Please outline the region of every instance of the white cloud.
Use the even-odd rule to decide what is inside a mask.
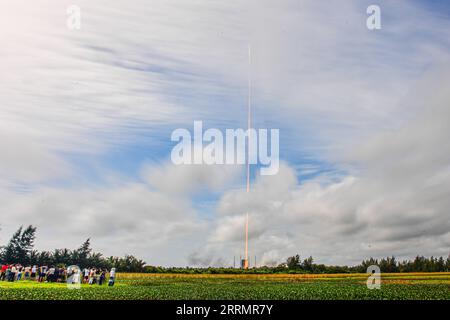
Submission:
[[[449,160],[450,150],[446,141],[450,135],[450,128],[447,123],[450,116],[450,95],[444,84],[449,82],[449,74],[445,67],[439,72],[433,73],[422,82],[419,91],[412,92],[408,100],[420,104],[421,111],[400,128],[387,132],[378,133],[371,139],[363,141],[346,154],[346,160],[361,166],[360,172],[353,176],[347,176],[338,182],[322,181],[320,177],[306,182],[300,185],[295,182],[294,170],[283,164],[277,177],[263,177],[256,181],[249,196],[242,189],[225,193],[218,205],[219,218],[216,223],[217,227],[211,235],[209,253],[243,246],[243,229],[245,212],[250,212],[250,254],[262,257],[260,263],[273,263],[274,257],[284,258],[297,252],[305,256],[312,255],[322,262],[331,263],[356,263],[369,256],[395,255],[402,258],[410,258],[417,254],[432,255],[448,255],[450,235],[449,196],[450,192],[449,173]],[[284,239],[279,247],[280,239]]]
[[[165,251],[168,246],[175,246],[177,242],[182,241],[189,243],[190,239],[198,233],[204,230],[205,225],[192,207],[190,201],[183,198],[171,196],[149,189],[148,185],[135,183],[126,183],[114,187],[92,188],[82,187],[72,190],[63,190],[52,188],[43,188],[31,194],[20,195],[2,194],[1,200],[6,219],[2,219],[2,242],[7,241],[6,236],[13,232],[20,224],[32,224],[38,227],[37,246],[42,249],[50,249],[64,247],[76,247],[86,238],[90,237],[94,244],[94,248],[106,254],[115,255],[130,253],[139,253],[147,259],[151,257],[154,263],[160,263],[166,259],[175,259],[176,253],[172,251]],[[165,257],[153,257],[153,253],[159,250],[167,252]]]
[[[66,29],[66,8],[72,1],[2,1],[1,37],[3,45],[0,54],[0,196],[4,202],[2,240],[20,224],[35,223],[39,228],[39,247],[77,246],[84,236],[92,236],[99,247],[109,253],[133,252],[158,263],[182,264],[191,251],[190,261],[226,264],[242,252],[243,214],[250,211],[252,250],[265,263],[271,263],[297,251],[333,263],[349,263],[373,254],[447,254],[449,242],[448,196],[449,190],[448,95],[442,86],[450,81],[447,75],[449,22],[409,3],[381,3],[384,27],[376,34],[365,29],[365,6],[359,2],[271,1],[184,2],[166,0],[119,2],[79,0],[83,22],[79,32]],[[179,167],[152,164],[143,170],[144,183],[126,176],[97,184],[83,179],[65,154],[104,155],[119,145],[169,142],[169,137],[160,137],[161,127],[177,128],[196,119],[208,121],[208,126],[245,126],[247,43],[252,43],[252,78],[256,125],[280,126],[285,162],[277,176],[258,179],[250,195],[235,189],[240,168],[199,166]],[[338,182],[323,176],[299,185],[294,168],[305,171],[298,158],[304,155],[337,164],[350,172]],[[202,217],[190,196],[206,191],[221,194],[214,214]],[[418,82],[432,68],[442,68],[442,72]]]
[[[200,193],[217,192],[223,192],[225,188],[236,183],[242,172],[242,167],[235,165],[175,165],[171,163],[160,165],[146,165],[141,172],[145,180],[154,187],[159,190],[169,194],[175,193],[177,194],[194,195]]]

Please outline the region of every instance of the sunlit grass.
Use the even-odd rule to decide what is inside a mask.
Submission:
[[[75,289],[69,290],[65,283],[40,283],[33,281],[0,282],[0,299],[29,299],[33,300],[48,299],[58,300],[65,299],[78,300],[87,299],[91,300],[120,299],[223,299],[227,300],[240,299],[272,299],[276,300],[293,299],[404,299],[445,299],[450,300],[450,273],[419,273],[397,274],[382,274],[382,283],[381,290],[369,290],[366,285],[368,274],[322,274],[318,275],[304,274],[272,274],[268,275],[242,274],[238,275],[196,274],[147,274],[119,273],[117,277],[117,281],[114,287],[83,284],[79,290]]]

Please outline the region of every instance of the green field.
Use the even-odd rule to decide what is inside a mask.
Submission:
[[[119,274],[115,287],[92,285],[82,285],[81,289],[68,289],[65,284],[55,283],[38,283],[33,281],[7,282],[0,282],[0,299],[82,299],[86,300],[97,299],[222,299],[230,300],[237,299],[272,299],[276,300],[295,299],[441,299],[450,300],[450,273],[416,273],[412,274],[386,274],[382,276],[381,290],[369,290],[366,286],[367,274],[339,275],[188,275],[152,274]]]

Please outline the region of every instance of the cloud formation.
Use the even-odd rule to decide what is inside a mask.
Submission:
[[[216,228],[210,239],[210,244],[242,243],[242,227],[245,213],[249,211],[251,224],[250,235],[253,252],[262,258],[261,263],[270,263],[274,256],[285,257],[296,250],[305,255],[313,255],[329,263],[345,263],[350,259],[354,264],[365,257],[391,254],[401,257],[410,257],[421,252],[431,255],[449,255],[450,217],[448,212],[450,187],[449,181],[450,167],[449,157],[450,151],[446,142],[450,133],[447,121],[450,115],[450,95],[445,85],[450,80],[448,69],[435,72],[420,83],[420,90],[411,94],[407,100],[422,105],[422,110],[398,129],[379,133],[355,146],[345,154],[347,161],[355,163],[361,168],[359,172],[345,177],[336,183],[320,177],[298,184],[294,170],[285,164],[276,177],[262,177],[257,180],[249,196],[243,189],[225,193],[218,205],[219,217]]]
[[[82,11],[81,31],[66,29],[66,9],[73,1],[36,0],[32,4],[23,0],[7,0],[0,26],[2,45],[0,53],[0,187],[2,242],[20,225],[32,223],[38,226],[38,248],[75,247],[89,235],[97,249],[109,254],[133,253],[153,264],[231,265],[233,256],[243,255],[243,214],[250,212],[251,256],[256,255],[258,263],[275,264],[297,251],[328,263],[354,263],[365,257],[395,254],[402,258],[418,254],[446,255],[450,246],[448,200],[450,175],[448,139],[449,97],[445,86],[449,81],[450,26],[448,20],[413,2],[381,2],[383,25],[378,33],[365,28],[367,2],[259,1],[196,2],[192,4],[174,0],[135,1],[131,7],[126,1],[76,1]],[[193,120],[203,120],[208,127],[229,128],[246,127],[247,72],[251,72],[255,115],[254,122],[257,127],[280,128],[282,166],[277,176],[255,178],[250,195],[241,186],[244,180],[241,167],[223,166],[175,166],[166,162],[170,152],[170,131],[181,126],[191,128]],[[252,66],[247,65],[247,45],[252,45]],[[325,173],[321,163],[337,169]],[[148,155],[138,156],[136,150],[148,149]]]

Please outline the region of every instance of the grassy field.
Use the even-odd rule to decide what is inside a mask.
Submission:
[[[366,286],[367,274],[292,275],[281,274],[269,275],[208,275],[150,274],[118,274],[116,285],[113,287],[93,285],[82,285],[81,289],[68,289],[65,284],[55,283],[39,283],[31,281],[10,282],[0,282],[0,299],[158,299],[224,299],[228,300],[239,299],[273,299],[277,300],[296,299],[441,299],[450,300],[450,273],[410,273],[406,274],[383,274],[381,290],[369,290]]]

